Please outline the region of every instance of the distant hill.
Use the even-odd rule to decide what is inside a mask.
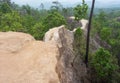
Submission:
[[[118,7],[120,8],[120,2],[117,0],[113,1],[109,1],[108,3],[108,1],[104,1],[96,0],[95,4],[95,8],[117,8],[115,7],[119,8]],[[76,1],[72,3],[68,1],[69,2],[62,2],[60,3],[64,6],[62,7],[74,7],[78,4],[81,4],[82,3],[81,0],[78,2]],[[23,5],[28,4],[32,7],[36,8],[40,8],[40,4],[43,3],[38,1],[36,2],[22,3],[14,2],[17,4],[22,5],[25,4]],[[43,2],[44,6],[45,9],[49,9],[52,5],[52,1],[48,1],[50,2]],[[92,3],[92,1],[88,1],[86,2],[89,6],[90,7]],[[12,1],[13,1],[14,0],[12,0]],[[37,4],[37,2],[38,2],[38,3]]]
[[[115,2],[109,3],[104,2],[106,3],[104,3],[100,1],[96,1],[95,6],[97,8],[120,8],[120,3]],[[73,3],[65,2],[60,4],[64,5],[62,6],[65,7],[74,7],[78,4],[81,4],[81,2]],[[44,4],[45,8],[48,9],[49,9],[52,4],[52,2],[50,3],[51,2],[47,2],[45,3]],[[90,8],[91,4],[91,1],[88,1],[87,3],[89,6]]]

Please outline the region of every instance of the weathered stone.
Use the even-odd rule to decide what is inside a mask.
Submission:
[[[62,26],[53,28],[54,29],[51,29],[47,32],[46,33],[44,39],[45,42],[49,42],[49,41],[54,43],[58,45],[59,48],[63,47],[64,44],[67,48],[68,47],[72,49],[72,47],[73,49],[72,44],[74,40],[74,36],[73,32],[68,30],[68,28],[67,30],[63,24]],[[66,42],[63,42],[64,41]]]
[[[85,32],[86,35],[86,33],[88,24],[88,20],[84,19],[82,19],[79,21],[81,24],[81,26],[77,27],[80,28]],[[73,32],[75,32],[77,28],[76,28],[74,28]]]
[[[35,39],[31,36],[27,34],[14,32],[1,32],[0,35],[0,83],[60,83],[59,80],[58,76],[56,72],[56,67],[57,61],[56,57],[58,56],[59,52],[58,47],[57,49],[56,45],[49,43],[50,42],[46,43],[41,41],[35,41]]]
[[[60,79],[60,82],[63,83],[73,83],[73,82],[75,83],[73,77],[73,69],[71,65],[72,62],[74,57],[73,53],[73,49],[72,45],[74,38],[73,32],[72,32],[68,30],[63,26],[59,26],[61,27],[57,27],[49,30],[45,35],[44,41],[46,42],[50,41],[51,42],[57,43],[55,44],[58,45],[59,50],[60,54],[58,57],[57,72]]]
[[[73,49],[74,33],[73,31],[70,31],[65,28],[65,26],[59,26],[61,27],[57,27],[49,30],[45,35],[44,41],[47,42],[53,42],[57,44],[55,45],[57,45],[59,49],[59,53],[60,53],[58,57],[57,70],[58,75],[60,80],[60,83],[89,83],[87,79],[85,79],[87,74],[86,66],[85,65],[81,58],[79,58],[76,60],[80,62],[75,63],[77,62],[73,63],[73,61],[75,57]]]
[[[68,26],[70,30],[72,30],[78,27],[81,27],[82,25],[80,21],[76,21],[74,16],[70,16],[72,17],[67,18],[67,25],[68,23],[67,27]]]

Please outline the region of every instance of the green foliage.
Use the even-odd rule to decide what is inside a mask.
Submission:
[[[4,4],[0,4],[0,12],[4,13],[8,13],[12,12],[12,10],[8,4],[6,3],[2,3]]]
[[[109,27],[108,24],[109,26],[108,18],[105,12],[101,10],[99,14],[93,16],[93,22],[91,31],[92,35],[98,34],[99,36],[101,32],[101,29],[105,27]]]
[[[110,83],[112,79],[112,76],[118,69],[119,68],[117,64],[117,59],[116,61],[115,57],[114,57],[109,53],[110,52],[102,48],[101,48],[94,54],[96,55],[93,55],[92,59],[91,64],[95,70],[96,74],[97,77],[99,81],[107,83]]]
[[[108,41],[112,32],[112,29],[104,27],[104,28],[101,29],[100,33],[100,37],[104,40]]]
[[[21,7],[20,7],[17,5],[13,3],[13,4],[9,1],[11,0],[1,0],[0,3],[0,31],[19,31],[29,33],[33,35],[36,39],[42,39],[46,31],[47,31],[51,28],[56,27],[61,25],[66,24],[65,18],[59,13],[58,12],[54,12],[51,9],[50,11],[52,11],[52,12],[49,13],[48,11],[44,9],[40,10],[36,9],[33,8],[28,5],[24,5]],[[60,3],[56,3],[55,2],[56,6],[61,6]]]
[[[87,14],[88,6],[85,2],[86,1],[82,0],[83,3],[80,5],[81,4],[77,5],[74,9],[74,12],[75,20],[79,21],[80,19],[85,18],[86,18]]]
[[[116,38],[112,39],[110,38],[108,43],[110,44],[112,48],[110,50],[114,56],[115,54],[116,56],[119,60],[118,61],[120,66],[120,54],[119,56],[120,52],[120,48],[119,50],[120,46],[120,39],[114,39]]]
[[[83,33],[82,29],[81,29],[79,26],[75,32],[75,34],[74,34],[76,38],[80,39]]]
[[[23,24],[27,27],[26,28],[27,32],[31,34],[37,39],[43,39],[44,34],[51,28],[56,27],[61,25],[66,24],[66,22],[63,16],[61,15],[57,12],[53,12],[49,14],[48,13],[47,17],[40,22],[37,22],[36,25],[33,17],[26,15],[29,17],[27,18],[26,16],[23,22],[27,22]],[[32,26],[34,27],[31,27]]]
[[[20,16],[17,12],[14,12],[10,13],[2,14],[1,19],[1,23],[0,30],[3,31],[22,31],[23,29],[21,22],[21,20]]]
[[[23,5],[22,8],[29,16],[31,13],[31,7],[28,5]]]
[[[110,26],[116,28],[116,29],[120,27],[120,22],[119,22],[115,20],[111,20],[110,22]]]
[[[38,39],[42,40],[45,33],[47,31],[42,23],[36,23],[30,31],[31,35],[32,35],[36,38],[34,39]]]
[[[49,31],[50,28],[57,27],[61,25],[66,25],[66,21],[64,17],[57,12],[53,12],[49,14],[48,15],[43,21],[43,25],[45,25],[45,26]]]
[[[0,4],[7,3],[10,7],[11,5],[11,0],[0,0]]]
[[[113,12],[114,10],[116,11],[116,9],[115,9],[114,8],[111,13],[109,13],[105,11],[100,11],[100,13],[95,15],[94,15],[92,27],[92,36],[95,36],[96,38],[96,34],[98,37],[99,35],[102,40],[100,41],[101,43],[103,39],[104,40],[105,40],[106,43],[110,45],[111,48],[107,49],[110,51],[111,51],[112,55],[114,55],[119,59],[118,61],[120,66],[120,52],[119,47],[120,49],[120,42],[119,44],[120,40],[120,27],[119,29],[120,25],[120,21],[119,23],[117,19],[120,14],[120,11],[119,11],[115,12]],[[105,44],[100,44],[105,47],[103,48],[107,48],[103,45]]]
[[[54,1],[52,2],[53,6],[51,6],[51,11],[55,11],[61,13],[61,11],[63,7],[60,2],[56,1]]]
[[[81,56],[85,55],[85,41],[84,43],[85,40],[82,29],[79,27],[78,27],[74,34],[74,44],[73,45],[75,53],[76,56],[80,56],[81,54]],[[82,56],[81,58],[83,58]]]
[[[97,14],[97,19],[99,19],[99,21],[103,22],[107,21],[106,14],[102,9],[98,15]]]
[[[35,24],[36,23],[34,18],[32,18],[34,17],[30,15],[26,15],[21,17],[22,21],[22,26],[23,24],[24,30],[25,32],[29,33],[32,28]]]

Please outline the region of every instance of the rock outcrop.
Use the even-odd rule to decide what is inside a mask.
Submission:
[[[82,25],[80,21],[76,21],[74,16],[70,16],[72,17],[67,18],[67,25],[68,23],[67,27],[68,26],[70,30],[72,30],[78,27],[81,27]]]
[[[59,80],[58,76],[55,69],[56,69],[57,59],[56,57],[59,55],[59,51],[56,45],[53,44],[55,43],[48,43],[40,41],[36,41],[33,37],[27,34],[14,32],[1,32],[0,35],[0,83],[60,83]]]
[[[44,41],[36,41],[33,37],[28,34],[17,32],[0,32],[0,83],[89,83],[86,78],[87,73],[86,71],[86,67],[81,58],[78,58],[77,61],[81,61],[77,63],[83,63],[81,64],[73,63],[73,61],[75,57],[73,49],[74,35],[74,31],[70,31],[63,26],[59,26],[61,27],[58,27],[51,29],[45,34]]]
[[[76,56],[75,57],[73,49],[74,35],[74,31],[70,31],[65,28],[65,26],[59,26],[61,27],[57,27],[49,30],[45,35],[44,41],[47,42],[53,42],[58,46],[60,54],[59,55],[57,58],[58,60],[57,67],[57,71],[60,81],[60,83],[89,83],[88,79],[87,78],[87,69],[84,63],[81,58],[77,58],[77,63],[75,59],[75,62],[72,61],[74,60]],[[87,26],[82,26],[85,27]]]
[[[79,26],[78,28],[81,28],[83,30],[85,35],[86,35],[88,23],[88,20],[84,19],[82,19],[78,22],[81,23],[81,27]],[[77,28],[74,28],[73,31],[74,32],[75,32]]]
[[[57,68],[57,72],[60,79],[60,83],[74,83],[72,82],[76,83],[74,79],[73,80],[74,76],[74,73],[73,68],[71,64],[73,61],[74,57],[73,53],[73,49],[72,45],[74,40],[74,36],[73,32],[70,31],[64,28],[66,27],[62,26],[59,26],[61,27],[58,27],[51,29],[45,34],[45,38],[44,41],[47,42],[53,42],[58,46],[60,54],[57,58],[58,59]]]

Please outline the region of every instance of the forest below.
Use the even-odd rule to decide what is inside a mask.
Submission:
[[[80,26],[76,26],[70,22],[69,21],[69,17],[74,16],[75,16],[76,23],[80,20],[84,18],[84,19],[88,19],[89,17],[90,6],[89,8],[85,2],[82,3],[82,4],[75,6],[77,7],[72,7],[64,8],[61,3],[57,1],[53,2],[53,4],[50,9],[46,9],[44,8],[44,4],[40,4],[40,7],[38,8],[32,8],[31,6],[27,5],[20,6],[9,0],[0,0],[0,32],[4,32],[11,31],[28,33],[32,35],[36,40],[42,40],[44,36],[44,35],[49,29],[63,25],[64,25],[68,28],[66,29],[72,30],[75,28],[82,27]],[[94,83],[120,83],[120,8],[107,8],[99,9],[101,8],[96,8],[95,7],[92,21],[91,32],[91,38],[96,39],[99,37],[100,39],[98,41],[101,47],[95,52],[90,52],[89,55],[89,68],[92,75],[92,79],[95,79],[91,82]],[[77,29],[75,34],[76,42],[76,46],[77,50],[79,50],[77,54],[77,55],[81,54],[84,58],[85,52],[85,44],[86,40],[82,37],[84,37],[83,31],[81,29]],[[93,46],[90,46],[90,50],[92,47]],[[81,46],[79,47],[77,47],[77,46]]]

